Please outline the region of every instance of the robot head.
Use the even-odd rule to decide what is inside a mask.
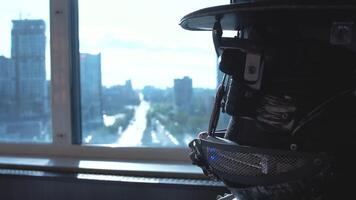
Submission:
[[[194,163],[202,167],[205,173],[221,180],[232,190],[240,194],[251,192],[240,188],[253,188],[259,191],[282,191],[275,188],[293,189],[294,196],[302,191],[324,190],[337,179],[352,174],[350,162],[350,153],[356,144],[356,128],[353,124],[356,120],[356,42],[353,27],[356,20],[356,2],[351,0],[339,1],[286,1],[259,0],[255,1],[232,1],[229,5],[207,8],[192,13],[184,17],[181,22],[182,27],[189,30],[211,30],[218,59],[218,68],[226,75],[217,95],[215,106],[207,133],[201,133],[198,139],[193,140],[190,145],[192,152],[191,156]],[[221,105],[231,117],[227,130],[215,131]],[[223,37],[223,31],[232,30],[237,33],[233,38]]]

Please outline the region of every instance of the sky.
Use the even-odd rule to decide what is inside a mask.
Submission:
[[[226,0],[177,0],[173,1],[165,0],[127,0],[123,1],[117,0],[79,0],[79,36],[81,53],[101,54],[102,84],[107,87],[119,84],[124,84],[126,80],[131,79],[134,88],[141,88],[147,85],[163,88],[172,87],[174,79],[188,76],[193,79],[193,87],[216,88],[216,57],[210,32],[197,32],[184,30],[179,25],[180,19],[185,15],[201,8],[230,3]],[[14,0],[2,5],[0,16],[0,54],[10,58],[11,26],[11,19],[45,19],[47,26],[47,44],[49,44],[49,0]],[[47,45],[47,77],[50,77],[49,49]]]

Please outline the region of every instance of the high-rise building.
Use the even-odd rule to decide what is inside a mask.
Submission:
[[[6,118],[8,119],[14,117],[15,107],[16,93],[15,91],[16,85],[15,66],[13,60],[5,57],[4,56],[0,56],[0,96],[1,94],[0,103],[0,118]]]
[[[193,89],[192,88],[192,79],[186,76],[182,79],[174,79],[174,96],[175,104],[180,107],[188,107],[191,105]]]
[[[42,20],[12,20],[13,26],[11,36],[11,56],[14,62],[15,68],[16,86],[15,84],[16,104],[17,112],[20,117],[25,118],[38,117],[44,115],[46,111],[47,101],[45,99],[47,95],[45,60],[45,48],[46,44],[45,27],[45,22]]]
[[[82,120],[84,124],[90,126],[94,124],[100,125],[102,122],[102,93],[101,70],[101,54],[94,55],[85,53],[80,53],[80,72],[81,92],[81,96]]]

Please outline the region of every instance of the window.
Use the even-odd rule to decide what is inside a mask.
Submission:
[[[112,146],[127,147],[185,147],[200,132],[207,130],[210,115],[217,85],[216,57],[210,32],[193,32],[184,30],[178,25],[181,18],[188,13],[201,8],[226,3],[218,0],[208,2],[203,0],[166,1],[162,0],[146,1],[121,1],[113,0],[91,1],[79,0],[80,74],[81,96],[82,142],[86,144],[108,144]],[[222,116],[219,124],[222,128],[227,126],[228,117]]]
[[[49,0],[36,0],[32,1],[22,0],[14,0],[2,5],[2,10],[0,14],[0,30],[1,34],[0,39],[0,93],[1,97],[0,102],[0,141],[5,142],[48,143],[52,142],[52,137],[50,95],[50,76],[49,17]]]
[[[0,93],[2,97],[0,101],[0,151],[4,154],[24,154],[47,156],[64,156],[78,158],[95,158],[115,160],[142,160],[156,162],[168,161],[189,163],[187,143],[195,137],[198,132],[206,130],[217,83],[216,57],[210,32],[194,32],[183,30],[179,25],[180,19],[188,13],[201,8],[226,3],[225,1],[166,1],[160,0],[150,1],[123,1],[105,0],[101,1],[67,0],[38,0],[34,1],[16,0],[3,6],[3,11],[0,15],[0,59]],[[219,122],[220,127],[226,127],[227,118]]]

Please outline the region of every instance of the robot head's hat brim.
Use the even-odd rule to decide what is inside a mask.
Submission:
[[[325,25],[329,25],[336,21],[355,21],[356,17],[356,4],[354,0],[352,3],[346,3],[332,4],[328,3],[322,4],[311,4],[270,3],[260,2],[258,1],[253,3],[236,3],[206,8],[193,12],[183,17],[180,22],[181,27],[188,30],[203,30],[207,31],[212,30],[215,22],[219,20],[223,30],[235,30],[241,27],[256,24],[305,24],[316,25],[314,24]]]

